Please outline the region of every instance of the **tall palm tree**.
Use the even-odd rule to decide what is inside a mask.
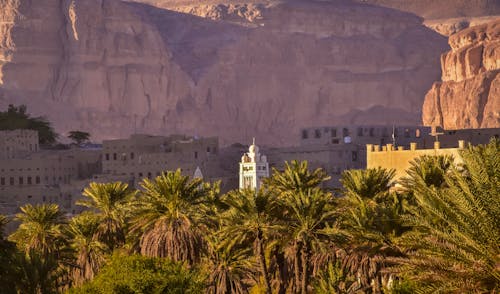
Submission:
[[[498,292],[500,288],[500,221],[500,171],[500,141],[492,140],[487,146],[470,147],[461,154],[465,164],[460,169],[453,166],[445,177],[445,185],[440,188],[423,185],[415,190],[416,206],[412,211],[412,216],[408,221],[416,228],[402,237],[408,251],[409,259],[398,259],[403,265],[403,269],[413,279],[422,283],[422,289],[428,292]]]
[[[98,231],[100,222],[100,218],[96,215],[90,212],[83,212],[83,213],[71,219],[67,229],[67,235],[69,239],[70,246],[75,255],[71,270],[73,285],[81,285],[84,281],[91,280],[95,275],[104,262],[104,255],[106,251],[106,246],[95,238],[94,237]]]
[[[215,233],[206,237],[208,252],[201,265],[208,274],[208,285],[206,289],[206,294],[242,294],[247,293],[254,274],[255,263],[249,248],[244,246],[238,246],[237,242],[234,238],[231,242],[227,242],[227,239],[221,237],[219,233]]]
[[[56,252],[60,249],[63,244],[62,226],[65,221],[64,215],[59,209],[58,205],[54,204],[45,204],[34,206],[28,204],[20,208],[22,212],[17,214],[15,219],[21,223],[18,229],[8,237],[13,241],[27,254],[33,251],[41,252],[42,256]]]
[[[222,214],[222,232],[227,240],[239,240],[243,245],[249,241],[254,243],[254,255],[259,259],[260,271],[261,275],[264,281],[266,292],[268,294],[272,292],[265,251],[266,244],[272,236],[276,234],[281,227],[276,217],[279,212],[278,202],[274,195],[263,189],[256,191],[249,189],[244,190],[236,190],[226,194],[222,201],[230,208]]]
[[[299,162],[294,159],[291,163],[285,162],[285,168],[282,172],[274,169],[271,177],[265,180],[266,187],[275,191],[279,194],[294,193],[305,192],[309,189],[320,186],[323,182],[329,180],[330,178],[323,169],[319,168],[311,172],[308,167],[308,161],[303,161]]]
[[[15,257],[17,253],[15,246],[15,244],[4,239],[4,229],[8,222],[9,221],[7,217],[3,215],[0,215],[0,284],[2,288],[2,292],[8,294],[13,293],[11,294],[17,293],[15,286],[15,282],[18,277],[18,268]]]
[[[288,193],[282,200],[286,211],[283,215],[283,219],[288,225],[288,229],[293,239],[293,253],[296,291],[303,294],[307,293],[310,285],[310,277],[312,269],[311,260],[311,253],[320,251],[327,245],[330,238],[328,227],[335,222],[335,200],[332,194],[324,191],[319,188],[314,188],[305,191],[301,191],[297,193]]]
[[[381,293],[382,287],[392,278],[392,274],[385,274],[384,269],[391,265],[387,258],[397,256],[402,254],[392,240],[410,229],[403,224],[403,215],[407,208],[407,200],[403,194],[389,191],[395,175],[394,170],[387,170],[380,168],[363,170],[348,170],[343,173],[341,179],[344,197],[342,200],[345,211],[342,215],[342,230],[350,240],[348,248],[342,257],[344,269],[358,278],[354,285],[363,291]]]
[[[140,250],[141,254],[154,257],[168,257],[176,261],[186,261],[190,264],[198,262],[202,252],[203,238],[198,227],[203,217],[200,207],[207,199],[207,190],[201,179],[191,179],[187,176],[183,176],[178,168],[178,171],[164,173],[153,180],[144,179],[141,185],[143,191],[138,199],[134,216],[132,230],[140,232]]]
[[[83,193],[84,199],[77,201],[77,204],[92,209],[100,219],[100,223],[95,235],[95,238],[105,244],[110,251],[124,245],[126,237],[126,219],[127,213],[130,209],[130,205],[136,194],[136,191],[129,189],[128,184],[119,182],[109,183],[98,183],[92,182],[85,188]]]
[[[63,225],[65,221],[64,215],[56,204],[45,204],[33,206],[29,204],[20,208],[22,212],[16,215],[16,220],[21,222],[19,228],[9,236],[10,240],[14,241],[24,254],[18,254],[16,262],[19,266],[19,280],[16,287],[23,293],[55,293],[58,287],[65,284],[65,275],[63,263],[64,261],[63,250],[65,242],[63,234]]]
[[[326,227],[326,219],[330,221],[333,216],[333,196],[320,190],[319,186],[330,178],[324,170],[318,168],[311,172],[306,161],[299,162],[294,160],[290,163],[285,162],[285,168],[282,172],[274,169],[272,177],[266,180],[264,187],[276,195],[282,208],[280,216],[285,224],[294,227],[283,232],[281,240],[274,244],[282,248],[273,250],[276,254],[272,258],[277,261],[277,272],[278,282],[280,286],[279,293],[284,293],[283,286],[287,284],[288,277],[282,275],[288,272],[290,266],[293,270],[294,278],[291,284],[296,292],[305,291],[309,284],[310,258],[310,252],[313,241],[318,241],[319,232]],[[293,265],[289,265],[287,261],[283,260],[281,253],[286,255]],[[325,205],[329,211],[322,211],[318,205]],[[306,215],[315,210],[316,215]]]

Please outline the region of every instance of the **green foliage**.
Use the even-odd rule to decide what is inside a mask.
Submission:
[[[67,137],[75,142],[75,144],[79,145],[89,140],[90,136],[90,133],[81,131],[70,131]]]
[[[178,168],[178,171],[164,173],[153,180],[145,179],[141,184],[143,191],[140,195],[135,207],[132,229],[140,234],[140,253],[148,256],[167,257],[176,261],[186,261],[190,264],[198,262],[201,256],[203,245],[201,233],[198,228],[198,224],[204,216],[202,206],[206,201],[210,190],[208,186],[202,184],[202,179],[191,179],[187,176],[183,176]]]
[[[93,209],[101,221],[95,233],[95,238],[107,246],[109,252],[125,244],[126,238],[126,216],[130,209],[131,202],[136,195],[136,191],[129,189],[128,184],[119,182],[109,183],[98,183],[92,182],[84,190],[83,194],[84,198],[76,202],[76,204]]]
[[[16,288],[15,282],[18,276],[17,266],[15,258],[16,254],[17,254],[15,244],[3,239],[3,232],[4,226],[8,223],[8,219],[4,215],[0,215],[0,282],[2,293],[8,294],[12,293],[16,293]]]
[[[421,186],[415,190],[416,206],[409,221],[416,228],[404,236],[402,244],[408,249],[409,258],[399,260],[403,265],[401,270],[410,274],[410,278],[421,283],[421,292],[453,291],[460,292],[498,292],[500,283],[500,233],[500,183],[500,145],[498,140],[493,140],[486,146],[469,147],[462,155],[464,162],[463,169],[451,168],[445,179],[446,184],[439,188],[434,186]]]
[[[349,275],[338,259],[336,262],[329,262],[325,268],[318,274],[313,284],[314,286],[314,293],[325,294],[350,293],[353,292],[351,286],[353,286],[355,279],[352,275]]]
[[[96,237],[99,231],[100,217],[91,212],[87,211],[72,218],[69,223],[67,228],[66,235],[70,241],[69,244],[73,254],[73,259],[71,263],[71,274],[74,285],[79,285],[84,281],[92,279],[104,262],[105,254],[107,250],[107,246],[101,242]]]
[[[108,264],[104,266],[97,276],[91,281],[78,288],[71,289],[69,293],[80,294],[86,293],[93,294],[123,294],[127,293],[148,294],[162,293],[166,294],[199,293],[202,291],[204,285],[200,275],[196,270],[189,269],[181,263],[177,263],[161,258],[154,258],[137,255],[126,256],[117,254],[114,254]]]
[[[7,111],[3,112],[0,111],[0,130],[30,129],[38,131],[39,139],[40,144],[51,144],[56,142],[57,136],[50,124],[44,117],[32,117],[27,113],[27,109],[25,105],[21,105],[17,107],[9,105]]]
[[[21,222],[19,228],[8,238],[17,244],[19,248],[27,254],[34,251],[39,252],[42,256],[58,252],[62,246],[64,242],[62,231],[62,226],[65,221],[63,213],[59,210],[59,206],[55,204],[48,204],[34,205],[28,204],[20,208],[22,212],[16,215],[16,220]]]

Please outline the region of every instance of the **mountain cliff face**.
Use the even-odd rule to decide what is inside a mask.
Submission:
[[[0,108],[10,103],[25,103],[35,115],[45,115],[55,123],[56,130],[61,133],[77,129],[91,132],[94,139],[124,137],[134,132],[163,133],[181,132],[191,134],[220,136],[222,144],[247,141],[256,135],[262,143],[275,145],[296,143],[301,126],[342,123],[417,123],[424,93],[439,76],[439,55],[448,48],[444,38],[423,26],[421,18],[391,9],[342,1],[331,2],[311,1],[214,3],[169,7],[150,1],[152,5],[112,0],[0,0]]]
[[[423,124],[428,125],[437,125],[449,129],[500,127],[500,19],[486,24],[470,28],[451,36],[449,42],[452,49],[441,56],[442,72],[442,82],[435,82],[431,89],[426,95],[423,107]]]

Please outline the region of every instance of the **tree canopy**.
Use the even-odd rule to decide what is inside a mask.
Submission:
[[[50,123],[46,118],[42,117],[31,117],[29,113],[27,113],[27,109],[26,105],[15,106],[11,104],[8,107],[7,111],[0,111],[0,130],[30,129],[38,131],[39,139],[39,144],[50,144],[55,143],[58,136],[55,132]]]
[[[89,140],[90,136],[90,133],[81,131],[70,131],[68,135],[68,138],[74,141],[75,144],[79,145]]]

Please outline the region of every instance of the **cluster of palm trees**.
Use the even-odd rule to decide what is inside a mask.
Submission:
[[[88,211],[67,220],[56,205],[24,206],[16,217],[21,226],[6,241],[1,237],[0,252],[17,251],[10,259],[0,254],[0,270],[4,276],[17,275],[10,291],[26,293],[53,293],[82,285],[96,276],[114,251],[164,258],[185,263],[185,267],[198,269],[204,274],[206,293],[352,293],[475,292],[500,292],[500,142],[493,139],[489,145],[468,148],[462,153],[464,165],[455,166],[451,157],[421,157],[414,161],[405,179],[394,185],[394,172],[382,169],[352,170],[344,172],[341,180],[344,189],[330,192],[322,187],[328,176],[322,169],[310,170],[305,162],[287,162],[283,171],[274,170],[260,190],[237,190],[221,195],[218,183],[208,183],[182,175],[180,171],[166,172],[152,180],[144,179],[138,191],[123,183],[91,183],[84,191],[80,205],[88,207]],[[0,225],[5,223],[5,218],[0,218]]]

